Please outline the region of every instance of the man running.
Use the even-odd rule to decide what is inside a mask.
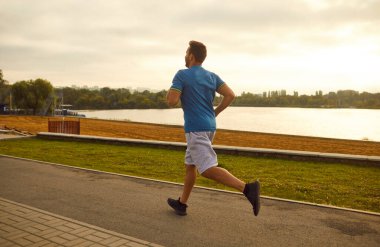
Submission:
[[[223,168],[218,167],[217,155],[212,147],[212,142],[215,135],[216,127],[216,122],[215,117],[219,115],[224,109],[228,107],[235,97],[234,93],[219,76],[203,68],[202,64],[207,55],[207,51],[206,47],[203,43],[195,41],[190,41],[189,46],[186,52],[185,61],[187,69],[179,70],[174,77],[172,84],[167,95],[167,101],[170,106],[176,106],[180,99],[184,113],[184,126],[187,144],[187,148],[185,156],[185,161],[186,173],[183,191],[181,197],[177,200],[169,198],[168,203],[175,211],[179,215],[186,215],[187,203],[196,179],[196,169],[204,177],[211,179],[242,192],[252,204],[254,215],[257,216],[260,209],[260,185],[259,181],[246,184]],[[223,98],[219,105],[214,109],[213,104],[215,92],[221,94]]]

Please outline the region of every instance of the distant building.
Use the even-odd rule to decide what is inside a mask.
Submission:
[[[150,89],[145,87],[138,87],[133,91],[139,92],[150,91]]]
[[[89,90],[94,91],[98,91],[101,89],[97,86],[92,86],[94,87],[90,87]]]
[[[139,92],[149,91],[151,93],[156,93],[162,91],[162,90],[153,89],[144,87],[138,87],[132,91]]]

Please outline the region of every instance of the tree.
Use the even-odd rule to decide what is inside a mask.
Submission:
[[[13,105],[14,105],[16,109],[29,109],[29,103],[30,99],[29,92],[29,86],[27,81],[20,81],[13,84],[11,89],[13,97]]]
[[[12,87],[12,93],[14,101],[15,107],[27,110],[32,110],[35,116],[38,112],[47,108],[50,108],[54,99],[53,93],[54,91],[53,87],[49,81],[41,79],[34,80],[16,82]]]
[[[11,88],[8,82],[3,77],[3,73],[1,69],[0,70],[0,104],[6,105],[10,103],[10,97],[9,99],[10,93],[10,88]]]
[[[0,70],[0,85],[1,87],[4,83],[5,84],[6,81],[3,79],[3,73],[1,69]]]
[[[50,107],[51,101],[53,97],[54,90],[52,85],[49,81],[41,79],[35,79],[37,80],[31,82],[31,85],[32,103],[31,107],[33,110],[33,114],[36,115],[37,111],[39,111],[45,108],[46,107]],[[45,105],[49,104],[49,106]]]

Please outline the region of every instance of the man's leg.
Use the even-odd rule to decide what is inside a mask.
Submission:
[[[185,178],[183,191],[182,195],[178,200],[170,198],[169,197],[167,201],[170,206],[174,209],[176,213],[183,216],[187,214],[186,210],[187,206],[187,201],[194,186],[196,178],[196,169],[195,165],[185,165],[186,167],[186,174]]]
[[[197,174],[196,173],[196,166],[194,165],[185,165],[186,167],[186,174],[184,184],[183,192],[181,197],[180,198],[180,202],[184,204],[186,204],[193,188],[195,183]]]
[[[242,192],[250,202],[252,204],[253,208],[254,215],[257,216],[260,210],[260,184],[258,180],[252,183],[246,184],[234,176],[225,169],[218,167],[211,167],[201,174],[203,176],[223,184],[230,187],[234,188]]]
[[[223,184],[230,187],[234,188],[239,191],[243,192],[245,187],[245,183],[231,174],[226,169],[218,167],[211,167],[202,173],[201,175],[205,177],[213,180]]]

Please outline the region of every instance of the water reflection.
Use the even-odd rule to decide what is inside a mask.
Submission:
[[[295,108],[272,108],[250,107],[229,107],[217,117],[217,125],[219,129],[226,129],[273,133],[324,137],[346,139],[363,140],[380,141],[380,110],[352,109],[317,109]],[[181,109],[167,109],[161,110],[149,109],[147,110],[112,110],[90,111],[79,111],[90,118],[125,120],[140,122],[183,125],[183,114]]]

